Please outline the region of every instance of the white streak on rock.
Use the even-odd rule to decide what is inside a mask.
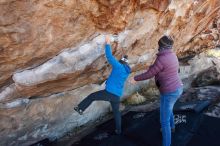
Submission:
[[[5,103],[3,104],[2,102],[0,105],[0,109],[7,109],[14,108],[25,105],[29,103],[29,99],[18,99],[11,102]]]
[[[148,53],[143,55],[138,59],[138,63],[142,63],[147,61],[149,59],[149,55],[151,54]]]
[[[97,44],[96,41],[98,41],[103,44],[104,44],[104,42],[100,42],[100,38],[105,36],[103,35],[102,35],[88,43],[83,45],[76,48],[72,48],[71,50],[67,50],[61,53],[57,56],[53,58],[45,63],[31,70],[27,70],[17,73],[16,72],[13,76],[13,80],[17,83],[27,86],[31,86],[51,80],[53,80],[57,78],[57,76],[66,73],[72,73],[76,71],[83,70],[86,66],[90,64],[101,55],[105,54],[104,53],[104,49],[103,48],[100,52],[100,48]]]
[[[54,80],[60,75],[68,73],[72,73],[85,69],[85,67],[93,62],[100,56],[104,54],[105,35],[100,35],[91,40],[90,42],[78,47],[72,48],[61,53],[45,63],[33,69],[20,72],[13,75],[13,80],[17,83],[21,85],[27,86],[31,86],[46,82],[47,81]],[[124,33],[120,33],[118,37],[119,41],[123,41],[124,40],[127,33],[128,32],[122,32]]]
[[[14,84],[13,84],[9,86],[4,89],[0,94],[0,102],[5,100],[11,97],[13,97],[14,94],[16,94],[16,88]]]

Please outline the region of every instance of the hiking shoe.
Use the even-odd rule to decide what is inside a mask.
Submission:
[[[73,107],[75,108],[73,109],[81,115],[83,114],[83,111],[80,109],[79,109],[78,105],[77,107]]]

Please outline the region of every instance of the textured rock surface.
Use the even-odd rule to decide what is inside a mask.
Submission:
[[[180,99],[181,102],[197,101],[200,100],[206,100],[208,99],[212,101],[212,104],[205,113],[206,114],[213,117],[217,117],[220,118],[220,86],[204,86],[206,87],[202,87],[192,88],[188,89],[186,93],[184,93]]]
[[[0,145],[29,145],[36,141],[43,139],[46,137],[53,139],[59,137],[63,134],[67,132],[74,127],[78,127],[85,124],[90,121],[93,121],[102,115],[110,111],[109,103],[100,101],[95,102],[85,111],[84,116],[82,116],[73,111],[73,107],[80,101],[89,94],[103,88],[98,85],[89,85],[72,91],[68,91],[52,95],[46,98],[39,98],[34,100],[30,100],[28,103],[20,105],[19,108],[0,108],[0,115],[1,119],[0,121],[1,125],[0,130],[0,135],[1,139],[5,139],[0,142]]]
[[[216,103],[213,107],[212,105],[212,108],[209,109],[206,113],[208,115],[213,117],[217,117],[220,118],[220,102]],[[220,97],[219,98],[220,100]]]
[[[203,87],[191,88],[187,90],[188,91],[184,93],[180,99],[181,102],[197,101],[200,100],[207,100],[207,99],[211,101],[211,106],[209,106],[208,110],[205,111],[205,115],[206,114],[210,116],[216,117],[220,117],[220,86],[205,86]]]
[[[197,84],[202,84],[207,85],[218,84],[215,82],[218,82],[218,75],[217,73],[220,68],[220,62],[219,58],[211,57],[205,53],[201,53],[190,59],[190,58],[185,62],[184,60],[180,61],[181,66],[180,67],[180,75],[184,84],[184,88],[186,89],[192,86],[192,83],[195,87],[196,85]],[[209,75],[204,75],[203,72],[205,72],[210,69],[214,70],[213,71],[213,75],[210,74]],[[217,81],[212,83],[207,84],[206,80],[209,81]],[[210,75],[211,78],[209,79],[208,80],[209,76]],[[201,81],[200,83],[198,82]],[[206,77],[208,76],[208,78]]]
[[[1,129],[0,133],[1,145],[29,144],[42,138],[42,136],[49,137],[56,137],[58,133],[62,135],[65,131],[78,125],[74,124],[67,124],[68,127],[62,127],[64,123],[59,121],[88,121],[96,117],[100,114],[95,112],[90,112],[84,117],[79,118],[77,115],[71,115],[72,111],[72,106],[79,102],[79,100],[96,89],[87,90],[86,85],[93,83],[102,84],[105,80],[109,73],[110,68],[107,64],[103,53],[103,35],[107,33],[118,34],[119,42],[113,44],[113,52],[119,58],[123,53],[127,53],[130,57],[131,64],[134,70],[140,70],[149,65],[153,60],[157,51],[157,40],[164,34],[168,34],[172,35],[175,41],[175,50],[180,58],[186,58],[208,49],[213,48],[219,44],[220,18],[220,0],[198,0],[200,1],[188,0],[183,1],[177,0],[160,0],[156,1],[152,0],[122,0],[118,1],[114,0],[67,0],[63,1],[59,0],[46,0],[42,1],[36,0],[0,0],[0,117]],[[106,111],[106,105],[99,104],[90,110]],[[199,69],[192,65],[191,69],[197,72],[201,67]],[[186,65],[183,71],[191,70]],[[204,68],[208,68],[209,64],[204,64]],[[63,93],[67,94],[65,98]]]
[[[216,66],[213,66],[199,73],[196,78],[193,82],[193,86],[198,87],[206,86],[211,85],[220,85],[220,66],[214,65]]]
[[[0,84],[2,88],[0,95],[0,99],[5,100],[16,99],[23,96],[28,97],[35,95],[46,95],[54,93],[77,88],[90,83],[101,83],[107,76],[110,68],[106,66],[103,54],[98,48],[102,46],[103,39],[101,34],[106,33],[119,33],[119,43],[115,48],[115,53],[119,58],[122,53],[122,49],[132,57],[132,63],[136,64],[136,69],[140,69],[140,63],[145,62],[149,65],[152,61],[153,57],[157,50],[157,41],[160,36],[165,33],[173,35],[175,42],[175,49],[179,56],[185,56],[194,54],[213,47],[219,43],[218,33],[220,26],[218,21],[219,13],[219,0],[199,1],[198,3],[188,0],[187,2],[173,1],[169,4],[168,0],[154,1],[145,0],[139,1],[132,0],[110,1],[69,1],[47,1],[2,1],[0,5],[2,13],[0,21],[1,43],[1,73]]]
[[[186,92],[182,95],[181,100],[183,102],[193,101],[200,100],[210,99],[211,100],[217,100],[220,96],[220,90],[219,86],[207,86],[203,87],[193,88],[187,90],[187,92]]]

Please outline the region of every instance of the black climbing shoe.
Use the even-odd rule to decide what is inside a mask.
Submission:
[[[73,107],[75,108],[73,109],[81,115],[83,114],[83,111],[80,109],[79,109],[78,105],[77,107]]]

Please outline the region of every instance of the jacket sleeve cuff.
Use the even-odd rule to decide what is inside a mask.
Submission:
[[[135,76],[134,79],[136,81],[140,81],[140,80],[139,76]]]

